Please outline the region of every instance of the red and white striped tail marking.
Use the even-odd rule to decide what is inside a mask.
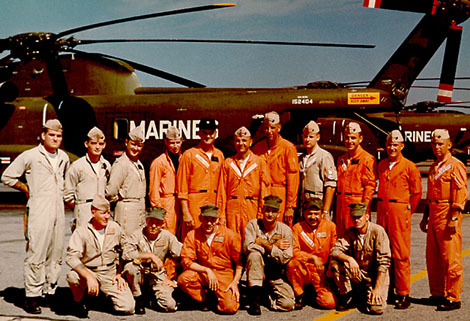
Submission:
[[[363,6],[365,7],[374,8],[381,8],[381,0],[364,0]]]
[[[451,85],[445,84],[440,84],[439,87],[437,99],[437,101],[442,102],[448,103],[452,101],[453,87],[455,86]]]

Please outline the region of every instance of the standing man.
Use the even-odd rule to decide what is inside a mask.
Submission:
[[[293,255],[293,241],[292,230],[285,224],[277,220],[279,215],[282,201],[280,197],[274,195],[270,195],[264,198],[263,213],[263,218],[251,220],[247,225],[244,243],[244,250],[247,255],[247,264],[246,266],[249,290],[251,295],[250,304],[248,313],[252,315],[261,315],[260,301],[263,290],[263,284],[265,280],[269,289],[267,289],[272,310],[289,311],[293,310],[295,302],[295,297],[291,286],[286,282],[285,269],[287,264]]]
[[[278,220],[292,227],[294,214],[294,210],[296,206],[299,183],[299,162],[296,148],[292,143],[281,137],[280,133],[281,129],[280,118],[277,112],[272,111],[264,115],[264,130],[267,138],[255,145],[253,149],[254,153],[263,157],[266,161],[268,165],[271,177],[271,193],[280,197],[282,201],[278,216]]]
[[[98,127],[93,127],[88,133],[88,140],[84,143],[87,150],[87,154],[74,162],[72,164],[66,173],[65,180],[65,190],[64,199],[69,208],[74,209],[74,217],[72,223],[72,231],[77,226],[85,225],[91,220],[91,203],[95,194],[104,195],[111,168],[110,163],[101,155],[106,145],[104,133]]]
[[[145,223],[145,207],[146,179],[143,165],[139,159],[143,149],[145,140],[144,130],[142,126],[138,126],[128,133],[128,137],[125,141],[126,150],[124,154],[116,160],[112,166],[106,194],[107,198],[113,201],[117,201],[115,212],[115,221],[121,225],[122,229],[125,234],[130,234],[139,228],[143,227]]]
[[[118,269],[122,235],[121,227],[115,222],[110,219],[110,203],[104,196],[99,194],[94,197],[91,205],[92,219],[86,226],[78,226],[70,238],[66,256],[66,262],[72,269],[67,275],[67,281],[72,292],[75,305],[75,313],[80,317],[86,318],[88,314],[88,309],[86,304],[87,296],[98,296],[101,291],[112,300],[115,311],[120,314],[133,314],[135,303],[130,290],[126,282],[122,277]]]
[[[311,121],[304,127],[302,135],[304,145],[307,153],[302,155],[299,166],[301,175],[301,199],[302,203],[309,199],[314,198],[321,199],[323,204],[322,213],[325,215],[329,215],[337,183],[337,172],[332,155],[327,151],[321,148],[318,144],[320,137],[320,128],[316,122]]]
[[[240,235],[244,239],[246,225],[250,220],[261,217],[262,201],[265,196],[269,195],[270,181],[269,171],[266,162],[260,157],[254,154],[250,149],[252,144],[251,135],[247,128],[241,127],[235,133],[234,145],[237,151],[236,155],[225,160],[219,184],[219,206],[225,214],[227,227]]]
[[[379,186],[378,190],[377,223],[385,229],[389,237],[391,246],[392,260],[391,276],[392,282],[389,293],[393,293],[394,287],[398,296],[394,306],[398,309],[407,309],[410,305],[410,252],[411,230],[411,217],[415,210],[421,198],[422,187],[421,186],[421,176],[417,167],[414,163],[403,157],[402,152],[404,145],[404,140],[402,134],[397,130],[393,130],[388,136],[386,142],[386,147],[388,158],[381,161],[378,166]]]
[[[177,285],[168,275],[163,264],[166,257],[172,257],[179,260],[182,244],[177,240],[175,235],[164,229],[166,210],[160,207],[153,207],[147,214],[145,227],[134,232],[129,237],[125,236],[123,239],[123,260],[128,262],[124,267],[123,273],[129,282],[136,302],[135,314],[145,314],[145,304],[148,300],[143,293],[141,288],[144,284],[149,285],[153,295],[150,302],[155,302],[158,307],[167,312],[173,312],[177,310],[176,302],[172,296],[173,291]]]
[[[424,214],[420,226],[422,232],[427,232],[426,261],[431,297],[434,302],[438,304],[438,310],[448,311],[461,308],[460,296],[463,278],[463,272],[461,252],[462,248],[462,235],[461,231],[462,215],[468,196],[467,176],[464,164],[450,154],[452,145],[448,131],[444,129],[436,129],[432,134],[432,148],[437,160],[431,165],[428,176],[427,195],[429,203],[429,212]]]
[[[219,224],[218,207],[212,204],[208,204],[201,207],[201,212],[200,217],[201,225],[197,229],[190,231],[184,241],[181,256],[182,265],[185,270],[178,278],[178,284],[181,289],[188,294],[195,300],[203,304],[203,310],[207,310],[207,299],[209,289],[214,293],[218,300],[217,310],[222,313],[231,314],[236,313],[239,307],[239,300],[240,296],[238,286],[239,281],[241,277],[243,267],[240,260],[241,244],[240,236],[226,227]]]
[[[178,169],[181,153],[182,137],[179,130],[175,126],[170,126],[167,131],[164,138],[165,151],[151,163],[149,181],[149,197],[151,206],[155,207],[157,206],[166,209],[165,222],[165,229],[176,235],[178,228],[178,222],[181,221],[180,205],[177,201],[176,196],[176,173]]]
[[[65,172],[69,165],[69,159],[66,153],[59,149],[62,141],[62,124],[56,119],[51,119],[44,124],[41,136],[41,143],[36,147],[22,153],[7,167],[2,176],[2,182],[6,185],[24,192],[28,200],[26,209],[25,220],[26,256],[24,264],[24,278],[26,297],[24,308],[26,312],[35,314],[42,313],[38,301],[44,294],[49,304],[53,304],[52,300],[56,290],[58,280],[60,276],[65,233],[65,224],[63,194],[64,190],[64,178]],[[26,179],[26,184],[19,180],[24,174]]]
[[[335,219],[338,237],[341,237],[347,229],[354,224],[349,213],[349,204],[356,203],[365,202],[369,208],[376,186],[376,162],[375,158],[363,149],[360,145],[363,139],[361,127],[357,122],[351,122],[345,127],[344,134],[344,142],[347,152],[338,159],[337,163],[338,177],[337,198],[336,217]]]
[[[184,152],[180,160],[180,165],[177,174],[177,190],[183,216],[183,220],[181,240],[183,241],[187,233],[200,225],[199,217],[200,207],[206,204],[215,204],[217,201],[217,190],[219,183],[220,174],[224,161],[223,153],[218,149],[214,147],[214,143],[217,136],[217,127],[215,119],[200,119],[198,135],[200,136],[200,141],[198,145]],[[220,219],[222,225],[225,225],[225,217],[221,216]]]
[[[302,209],[304,220],[294,225],[293,230],[293,257],[289,262],[287,266],[287,276],[289,281],[293,288],[296,297],[295,310],[302,309],[304,303],[303,301],[304,285],[308,284],[312,284],[316,293],[316,301],[319,306],[326,309],[333,309],[336,304],[335,296],[329,287],[326,278],[327,265],[331,248],[333,247],[336,241],[336,228],[334,223],[325,219],[322,213],[324,206],[322,200],[311,198],[303,203]]]
[[[369,221],[369,216],[366,203],[354,203],[349,205],[351,218],[354,223],[335,244],[330,253],[331,258],[330,265],[340,295],[337,310],[342,311],[349,309],[354,301],[369,314],[382,314],[387,305],[387,298],[389,282],[389,270],[391,255],[389,240],[385,231],[382,227]]]

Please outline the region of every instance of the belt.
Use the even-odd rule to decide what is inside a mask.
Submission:
[[[323,196],[323,192],[317,192],[309,190],[305,190],[304,193],[313,194],[321,196]]]
[[[145,198],[124,198],[120,201],[125,202],[139,202]]]
[[[79,204],[90,203],[94,200],[92,199],[86,199],[84,200],[77,200],[76,203]]]
[[[286,184],[271,184],[272,187],[286,187]]]
[[[245,199],[249,200],[253,200],[257,199],[257,198],[249,196],[245,197]],[[238,199],[238,196],[230,196],[231,199]]]
[[[160,197],[172,197],[177,196],[177,193],[167,193],[165,194],[164,194]]]
[[[452,203],[452,201],[446,199],[444,200],[431,200],[431,202],[438,203]]]
[[[337,192],[338,195],[341,195],[342,194],[350,196],[351,195],[362,195],[362,193],[353,193],[347,192],[343,193],[341,192]]]
[[[394,199],[389,199],[388,202],[393,203],[398,203],[398,200]],[[376,198],[379,200],[377,201],[380,201],[384,202],[384,200],[380,198]]]
[[[99,266],[86,266],[88,269],[93,270],[97,270],[104,267],[110,267],[116,264],[114,263],[116,262],[112,262],[105,265]]]
[[[192,193],[206,193],[209,191],[207,190],[198,190],[200,191],[189,192]],[[217,190],[214,190],[214,193],[217,193]]]

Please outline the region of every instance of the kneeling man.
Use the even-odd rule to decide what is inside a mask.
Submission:
[[[164,229],[166,210],[160,207],[154,207],[149,210],[147,214],[145,227],[134,232],[129,236],[124,235],[123,242],[123,260],[128,262],[124,267],[123,273],[131,285],[132,292],[136,300],[135,314],[144,314],[146,300],[140,287],[145,284],[149,286],[154,296],[151,302],[155,302],[156,306],[167,312],[172,312],[177,310],[176,302],[172,296],[173,291],[177,284],[169,278],[163,262],[168,257],[179,259],[182,245],[170,231]]]
[[[111,298],[116,312],[120,314],[133,314],[135,303],[130,290],[126,282],[121,276],[118,270],[122,233],[121,228],[116,222],[110,220],[110,204],[102,194],[94,197],[91,207],[92,218],[87,225],[79,226],[73,233],[70,239],[66,255],[66,262],[72,269],[67,275],[67,280],[71,289],[76,306],[76,313],[81,317],[85,317],[89,314],[84,299],[84,295],[98,296],[100,291]]]
[[[336,227],[334,223],[329,221],[322,217],[323,201],[319,199],[312,198],[303,203],[302,208],[304,220],[294,225],[293,230],[293,257],[289,262],[287,268],[287,276],[289,281],[293,288],[296,298],[295,309],[301,309],[303,306],[303,295],[304,291],[303,286],[306,284],[312,284],[316,293],[316,302],[321,308],[332,309],[336,306],[335,298],[326,281],[326,267],[329,258],[330,250],[334,245],[336,241]]]
[[[201,213],[199,218],[201,222],[200,227],[189,232],[185,238],[181,254],[182,265],[185,270],[178,278],[178,284],[181,289],[192,297],[196,301],[203,303],[203,309],[207,310],[206,299],[209,290],[215,293],[218,300],[217,311],[228,314],[235,314],[239,307],[239,293],[238,284],[241,277],[242,267],[240,256],[241,248],[241,240],[239,235],[227,228],[219,224],[218,207],[212,204],[208,204],[201,207]],[[232,269],[235,265],[235,271]]]
[[[351,219],[353,224],[335,244],[330,253],[331,258],[330,267],[340,294],[337,310],[342,311],[352,307],[353,295],[360,308],[364,307],[366,312],[373,314],[382,314],[387,305],[387,298],[389,283],[389,270],[391,258],[391,253],[388,236],[382,227],[369,221],[369,214],[367,210],[367,203],[354,203],[349,205]]]

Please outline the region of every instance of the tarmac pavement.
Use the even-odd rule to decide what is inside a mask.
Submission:
[[[245,308],[241,308],[234,316],[224,316],[211,311],[207,312],[182,309],[174,313],[163,313],[148,309],[146,314],[142,316],[113,316],[106,307],[106,301],[102,299],[96,300],[89,314],[89,319],[94,320],[178,320],[182,319],[187,320],[283,320],[387,320],[470,320],[470,289],[469,285],[470,265],[470,215],[464,215],[462,230],[463,234],[463,262],[465,275],[462,294],[462,309],[448,312],[436,311],[436,307],[427,305],[426,300],[429,296],[428,280],[425,268],[425,234],[418,229],[422,214],[414,214],[412,220],[412,241],[411,257],[412,289],[411,293],[412,301],[411,307],[406,310],[395,310],[393,305],[389,305],[382,316],[372,316],[360,313],[356,309],[343,312],[321,310],[310,305],[300,311],[284,312],[277,312],[269,311],[266,306],[262,307],[262,315],[258,317],[249,316]],[[24,297],[23,272],[23,263],[25,255],[25,243],[23,233],[23,207],[16,205],[0,205],[0,253],[3,257],[0,261],[0,321],[13,320],[79,320],[70,312],[71,295],[65,280],[65,276],[69,269],[64,263],[58,291],[61,305],[53,312],[48,308],[42,308],[42,315],[28,315],[22,308]],[[70,222],[71,212],[66,211],[66,221]],[[67,243],[70,236],[69,232],[66,237]]]

